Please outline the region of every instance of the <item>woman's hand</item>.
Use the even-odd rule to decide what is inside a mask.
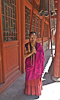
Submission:
[[[36,54],[36,48],[34,46],[32,49],[32,52]]]
[[[24,51],[25,59],[29,57],[34,53],[32,52],[28,52],[25,47]]]

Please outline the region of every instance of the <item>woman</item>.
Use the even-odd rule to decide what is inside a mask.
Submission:
[[[26,57],[25,64],[26,73],[25,88],[25,94],[30,95],[34,95],[38,96],[41,95],[42,86],[42,82],[41,78],[44,68],[44,64],[45,60],[43,48],[42,48],[41,44],[36,42],[36,33],[35,32],[31,32],[29,36],[29,44],[28,42],[25,46],[25,59]]]

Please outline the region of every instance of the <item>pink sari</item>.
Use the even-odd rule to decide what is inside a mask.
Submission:
[[[44,68],[44,64],[45,60],[44,53],[43,49],[40,43],[37,43],[37,50],[35,56],[34,54],[35,58],[34,56],[35,59],[34,64],[35,65],[31,66],[31,59],[32,58],[28,57],[25,62],[26,68],[25,66],[26,70],[26,80],[31,80],[41,78]],[[33,63],[33,58],[32,61]]]
[[[37,43],[37,50],[35,56],[34,54],[35,58],[34,66],[31,66],[31,59],[32,58],[28,57],[25,62],[26,68],[26,74],[25,87],[25,94],[30,95],[35,95],[37,96],[41,95],[42,86],[42,82],[41,78],[44,68],[44,64],[45,60],[44,53],[43,49],[40,43]],[[32,61],[33,63],[33,60]]]

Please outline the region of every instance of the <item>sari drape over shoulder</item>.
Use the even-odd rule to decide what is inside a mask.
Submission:
[[[41,78],[44,68],[44,64],[45,60],[44,52],[41,44],[39,43],[37,43],[37,47],[36,54],[34,56],[35,60],[34,61],[34,65],[32,67],[31,62],[31,57],[28,57],[25,62],[26,76],[26,80],[31,80]],[[32,62],[33,64],[33,60],[32,58]]]

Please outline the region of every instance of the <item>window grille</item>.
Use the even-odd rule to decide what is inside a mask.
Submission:
[[[3,41],[10,41],[17,40],[17,34],[16,21],[17,23],[16,14],[16,0],[1,0],[2,14],[2,18],[3,32]]]
[[[30,28],[30,11],[25,5],[25,39],[28,39],[29,38]]]
[[[33,12],[33,16],[32,25],[32,32],[36,31],[35,30],[35,14]]]
[[[41,20],[40,18],[39,30],[39,38],[41,38]]]
[[[37,15],[36,18],[36,32],[38,38],[38,21],[39,17]]]

